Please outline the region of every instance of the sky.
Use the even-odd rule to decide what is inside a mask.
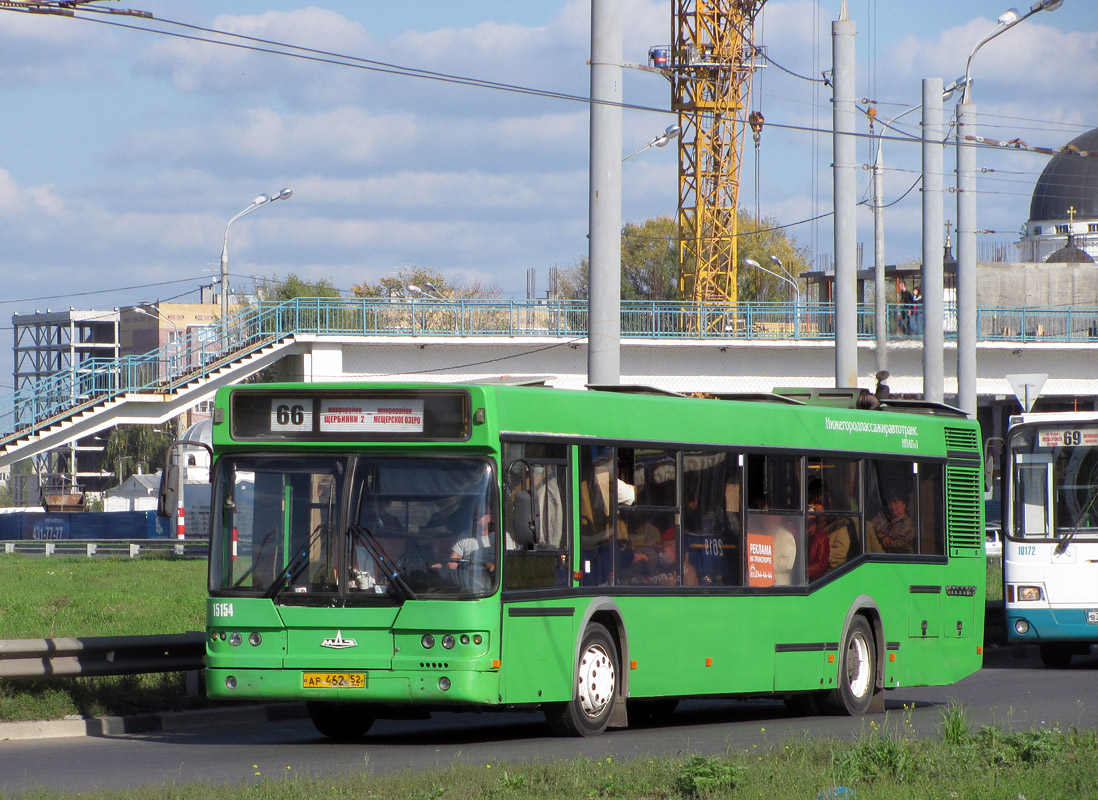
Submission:
[[[199,286],[216,281],[226,224],[257,195],[291,187],[294,194],[236,221],[229,232],[229,268],[234,286],[251,286],[255,275],[326,279],[343,291],[409,266],[434,268],[453,281],[497,286],[505,297],[525,297],[529,269],[543,297],[551,267],[574,265],[587,251],[589,107],[578,100],[548,98],[379,72],[153,34],[150,29],[205,36],[191,29],[117,15],[95,21],[0,10],[0,314],[72,307],[106,309],[155,300],[195,301]],[[583,97],[589,93],[590,0],[423,2],[248,0],[125,0],[123,5],[169,20],[409,67]],[[816,78],[831,65],[830,29],[841,0],[768,0],[756,26],[756,38],[776,64],[757,71],[749,105],[767,118],[758,149],[747,138],[741,174],[740,206],[776,219],[823,264],[833,249],[831,220],[793,224],[831,211],[831,96]],[[1060,10],[1036,14],[983,47],[974,62],[972,94],[984,136],[1056,148],[1098,124],[1098,20],[1093,0],[1065,0]],[[857,31],[857,93],[861,107],[875,106],[885,121],[920,102],[922,79],[960,77],[970,48],[994,27],[1005,6],[989,0],[848,0]],[[980,151],[979,205],[981,242],[1013,242],[1027,217],[1030,193],[1048,157],[1019,151]],[[920,168],[917,142],[884,142],[886,218],[886,263],[902,263],[919,257],[921,199],[913,184]],[[640,221],[677,212],[676,148],[645,150],[623,165],[623,220]],[[623,156],[646,144],[673,122],[667,79],[643,70],[625,70],[624,102],[647,109],[623,114]],[[671,1],[624,0],[624,60],[644,64],[649,47],[671,40]],[[872,213],[858,210],[858,238],[872,264]],[[859,141],[858,166],[871,163],[873,143]],[[917,135],[917,110],[895,124]],[[945,185],[952,186],[954,155],[947,151]],[[947,193],[945,217],[955,221],[955,194]],[[860,169],[859,198],[865,197],[871,173]]]

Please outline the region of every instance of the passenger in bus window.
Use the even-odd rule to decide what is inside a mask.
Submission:
[[[831,566],[831,543],[827,528],[827,520],[823,515],[822,490],[817,481],[810,487],[807,506],[809,515],[806,521],[806,528],[808,535],[808,558],[807,573],[809,581],[813,581],[824,575]]]
[[[908,501],[902,493],[894,492],[888,496],[886,503],[887,511],[887,518],[883,515],[878,515],[869,523],[885,553],[914,553],[915,531],[914,522],[907,513]]]
[[[495,531],[495,523],[490,510],[484,509],[477,514],[473,535],[459,539],[454,545],[448,561],[449,569],[458,571],[459,580],[465,588],[480,591],[487,589],[490,584],[489,574],[495,571],[495,561],[493,535]]]

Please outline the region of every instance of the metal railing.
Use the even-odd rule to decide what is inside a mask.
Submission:
[[[201,632],[150,636],[126,636],[7,640],[0,640],[0,679],[26,679],[69,676],[117,675],[198,670],[202,668],[205,649],[205,634]]]
[[[0,403],[0,445],[45,428],[81,410],[126,394],[169,394],[265,347],[295,335],[419,337],[523,337],[586,338],[588,331],[588,306],[585,300],[478,300],[297,298],[283,302],[263,302],[246,306],[221,321],[185,335],[150,353],[111,359],[91,359],[20,389]],[[670,301],[623,301],[621,305],[621,334],[624,339],[720,340],[733,342],[759,340],[817,341],[834,339],[834,305],[829,303],[775,303],[699,304]],[[992,307],[978,309],[977,340],[1028,343],[1098,342],[1098,309],[1066,308],[1049,309]],[[917,340],[919,331],[907,314],[916,308],[892,304],[887,309],[890,338]],[[857,310],[857,336],[866,340],[876,337],[873,304],[860,304]],[[945,338],[956,339],[956,311],[951,304],[945,308]]]
[[[37,540],[21,539],[3,541],[2,553],[50,557],[55,556],[73,556],[131,558],[152,557],[175,557],[193,559],[206,559],[209,552],[209,540],[204,538],[176,539],[121,539],[78,540],[74,539]]]

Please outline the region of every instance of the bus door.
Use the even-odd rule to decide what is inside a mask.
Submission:
[[[1054,529],[1052,497],[1054,493],[1053,472],[1053,460],[1051,454],[1041,453],[1016,453],[1014,468],[1014,506],[1013,511],[1015,535],[1024,538],[1052,538]]]
[[[1054,452],[1016,453],[1014,467],[1013,534],[1024,541],[1004,543],[1004,563],[1013,562],[1007,569],[1009,582],[1029,581],[1042,583],[1048,603],[1052,606],[1083,602],[1094,593],[1090,581],[1055,568],[1060,566],[1069,568],[1079,562],[1078,547],[1074,541],[1068,540],[1054,544],[1047,541],[1072,536],[1078,523],[1069,509],[1076,486],[1063,484],[1064,476],[1057,477],[1058,467]]]

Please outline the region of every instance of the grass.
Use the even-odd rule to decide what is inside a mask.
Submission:
[[[0,639],[47,638],[90,636],[166,634],[205,629],[206,562],[173,558],[112,559],[25,556],[18,554],[3,554],[0,559]]]
[[[0,557],[0,639],[22,639],[97,636],[166,634],[205,629],[205,562],[172,558],[119,559],[49,558],[7,554]],[[129,714],[155,710],[174,710],[193,706],[197,700],[186,696],[184,675],[177,673],[38,680],[0,680],[0,721],[55,719],[71,715],[93,716]]]
[[[899,720],[867,721],[862,733],[853,741],[799,739],[711,756],[684,752],[676,756],[618,761],[613,756],[597,760],[582,757],[551,763],[470,763],[464,760],[447,768],[382,775],[369,770],[368,753],[362,770],[323,778],[296,774],[293,763],[278,766],[273,773],[257,766],[246,781],[222,787],[206,783],[158,786],[80,794],[87,800],[198,800],[215,795],[224,800],[328,800],[332,798],[434,800],[710,800],[772,800],[776,798],[826,800],[939,798],[1068,800],[1091,795],[1098,784],[1098,734],[1050,729],[1011,731],[997,727],[968,732],[961,707],[943,709],[940,739],[918,739],[906,713]],[[14,796],[23,799],[65,797],[41,790]]]

